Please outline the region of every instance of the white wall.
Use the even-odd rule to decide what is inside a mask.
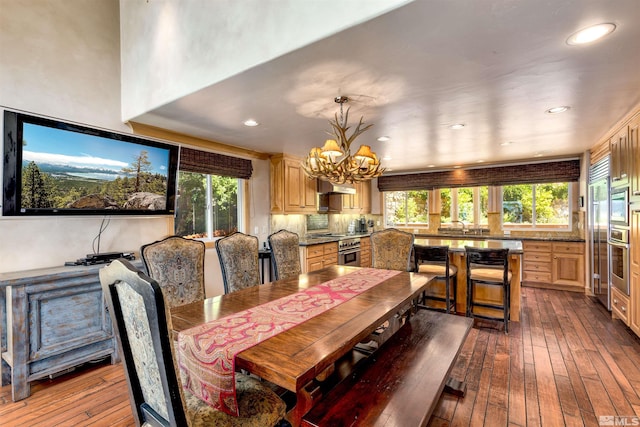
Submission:
[[[120,69],[119,0],[40,0],[16,1],[0,0],[2,11],[0,15],[0,49],[4,58],[0,65],[0,109],[12,109],[121,132],[131,132],[127,125],[122,124]],[[83,257],[92,252],[92,242],[99,229],[103,217],[52,217],[34,218],[0,217],[0,272],[55,266]],[[173,217],[114,217],[101,238],[101,251],[138,251],[141,245],[164,237],[173,233]],[[269,233],[269,161],[254,161],[254,177],[250,186],[254,189],[249,216],[249,232],[253,234],[255,227],[259,227],[259,237],[262,242]],[[207,296],[223,293],[221,277],[215,249],[209,249],[206,256]]]
[[[174,0],[121,0],[123,119],[129,120],[174,100],[207,87],[239,73],[386,12],[413,0],[316,0],[310,1],[288,0],[222,0],[208,1],[196,0],[179,2]]]

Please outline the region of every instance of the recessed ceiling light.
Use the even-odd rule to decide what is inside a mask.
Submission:
[[[484,160],[480,159],[476,161],[478,162],[476,163],[481,163],[486,162]]]
[[[392,157],[388,156],[384,156],[383,159],[383,160],[387,161],[392,160]]]
[[[456,165],[452,167],[455,169],[458,169],[462,167],[460,165]]]
[[[388,136],[381,136],[377,138],[377,141],[381,142],[385,142],[390,140],[391,138]]]
[[[426,167],[432,168],[436,166],[433,164],[431,164]]]
[[[253,119],[249,119],[243,122],[243,123],[245,126],[252,127],[258,126],[259,124],[260,123]]]
[[[554,107],[547,110],[546,109],[546,113],[551,114],[555,114],[564,112],[570,109],[570,107],[568,106],[557,106],[559,107]]]
[[[507,146],[512,144],[514,142],[510,141],[507,141],[503,142],[499,145],[503,146]]]
[[[613,23],[602,23],[585,28],[574,33],[566,40],[566,43],[570,45],[578,45],[587,44],[598,40],[614,31],[616,27]]]
[[[461,129],[465,127],[465,124],[461,123],[456,123],[458,124],[453,124],[449,126],[450,129],[457,130]]]
[[[542,157],[544,154],[540,152],[536,153],[535,152],[534,157]]]

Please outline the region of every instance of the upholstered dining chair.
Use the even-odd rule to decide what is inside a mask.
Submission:
[[[372,257],[372,267],[376,268],[394,270],[407,271],[411,271],[411,257],[413,249],[414,239],[413,234],[392,228],[388,228],[380,231],[373,232],[370,237]]]
[[[236,374],[236,388],[240,416],[235,417],[215,409],[183,389],[172,356],[172,343],[169,337],[164,301],[161,290],[157,282],[134,268],[128,261],[119,259],[99,271],[100,280],[114,326],[123,360],[133,414],[137,425],[170,426],[273,426],[281,424],[286,412],[286,405],[273,391],[260,381],[240,373]]]
[[[140,252],[148,275],[157,281],[161,288],[164,296],[166,305],[170,308],[205,299],[204,270],[205,244],[200,241],[185,238],[178,236],[171,236],[164,239],[142,246]]]
[[[298,234],[285,230],[281,230],[268,236],[268,240],[271,251],[271,260],[273,268],[275,280],[283,279],[291,277],[296,277],[301,274],[301,269],[299,243],[299,238]]]
[[[220,262],[225,293],[231,293],[249,287],[260,284],[259,258],[258,254],[259,246],[259,242],[257,237],[244,234],[239,231],[233,234],[220,239],[215,242],[216,249]]]

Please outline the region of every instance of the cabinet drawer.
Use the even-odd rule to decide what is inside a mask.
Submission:
[[[526,241],[524,242],[523,243],[523,249],[525,253],[529,251],[542,252],[550,252],[552,248],[552,246],[551,242]]]
[[[556,242],[558,243],[553,243],[553,252],[556,253],[584,254],[584,244],[580,243],[569,243],[563,242],[565,243]]]
[[[545,272],[550,273],[551,271],[551,263],[541,262],[530,262],[525,260],[523,267],[524,271],[537,272]]]
[[[550,263],[551,261],[551,254],[549,253],[537,252],[525,252],[524,255],[524,261],[525,263],[529,261],[534,262],[543,262]]]
[[[628,314],[629,300],[627,296],[623,294],[615,288],[612,288],[611,295],[612,317],[621,319],[624,323],[628,325]]]
[[[338,246],[337,243],[329,243],[324,245],[323,246],[323,251],[324,255],[335,254],[337,254],[338,250]]]
[[[339,262],[338,261],[337,253],[333,254],[325,254],[323,258],[323,264],[326,268],[326,266],[335,265]]]
[[[313,245],[307,247],[307,258],[311,258],[320,257],[324,255],[324,249],[323,245]]]
[[[524,270],[523,273],[523,282],[530,282],[551,283],[551,272],[533,272]]]

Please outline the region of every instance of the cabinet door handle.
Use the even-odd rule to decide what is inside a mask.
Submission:
[[[618,300],[614,298],[613,302],[615,303],[613,304],[618,304]]]
[[[621,306],[621,310],[622,312],[626,312],[626,308],[623,306]]]
[[[634,191],[633,194],[635,196],[640,195],[640,191]]]
[[[627,174],[626,173],[622,173],[621,176],[621,178],[626,178],[627,176]]]

